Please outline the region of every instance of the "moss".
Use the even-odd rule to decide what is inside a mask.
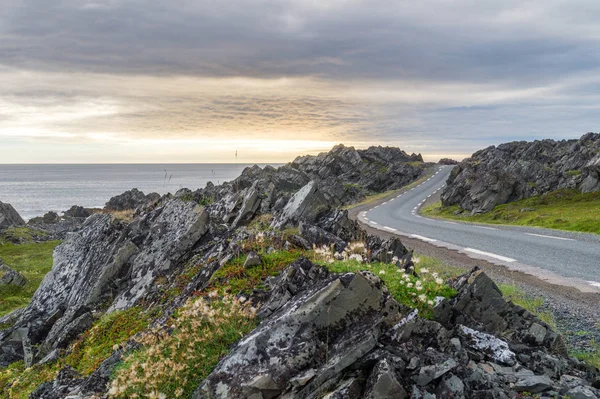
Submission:
[[[581,175],[582,173],[582,171],[580,170],[570,170],[565,172],[566,175],[572,177],[577,177]]]
[[[0,316],[27,305],[40,284],[45,275],[51,270],[53,262],[52,256],[55,248],[61,241],[47,241],[49,242],[21,244],[19,245],[8,243],[0,245],[0,257],[6,264],[6,265],[19,272],[26,278],[27,282],[24,287],[8,286],[0,286]]]

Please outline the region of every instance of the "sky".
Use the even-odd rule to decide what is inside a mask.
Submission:
[[[247,162],[288,162],[298,155],[325,151],[339,143],[365,148],[371,145],[395,145],[433,161],[445,156],[461,159],[481,148],[515,140],[576,138],[590,131],[598,131],[600,100],[600,3],[596,0],[421,0],[417,1],[287,0],[3,0],[0,10],[0,163],[224,162]]]

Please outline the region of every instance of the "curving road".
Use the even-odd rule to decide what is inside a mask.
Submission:
[[[456,250],[476,259],[482,259],[517,270],[532,274],[554,283],[576,286],[584,291],[600,292],[600,236],[589,234],[565,232],[539,228],[483,225],[432,219],[419,215],[418,210],[428,198],[438,194],[444,186],[453,166],[440,166],[432,177],[418,186],[394,198],[371,209],[359,213],[358,219],[374,228],[393,233],[418,239],[434,245]]]

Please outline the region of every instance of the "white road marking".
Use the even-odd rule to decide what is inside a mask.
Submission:
[[[386,205],[389,203],[387,201],[381,204],[382,205]]]
[[[466,251],[480,255],[489,257],[497,259],[502,261],[511,263],[517,261],[514,259],[510,258],[499,255],[470,248],[465,248],[465,252]]]
[[[414,234],[411,234],[410,237],[418,239],[423,241],[430,242],[435,242],[438,240]]]
[[[430,194],[426,197],[429,198],[433,195],[431,194]]]
[[[393,232],[397,232],[398,230],[395,229],[387,226],[384,226],[383,228],[389,231]]]
[[[595,287],[596,287],[600,288],[600,282],[590,281],[588,281],[589,284]]]
[[[482,229],[493,230],[499,230],[496,228],[481,226],[472,226],[474,227]]]
[[[416,211],[418,207],[415,207],[412,209]]]
[[[537,234],[531,233],[524,233],[527,235],[539,237],[554,239],[560,240],[571,241],[575,241],[575,239],[574,239],[559,237],[544,235]]]
[[[373,221],[370,221],[370,224],[377,225],[378,225],[378,223]]]
[[[445,223],[450,224],[456,225],[459,223],[447,221],[442,221]]]

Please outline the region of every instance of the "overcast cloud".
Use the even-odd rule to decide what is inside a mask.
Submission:
[[[231,148],[241,148],[247,161],[284,161],[303,151],[321,151],[338,142],[364,147],[371,144],[398,145],[409,151],[422,152],[431,159],[445,155],[463,157],[482,147],[511,140],[576,137],[597,129],[600,86],[600,26],[595,20],[600,11],[600,3],[595,0],[494,1],[438,0],[405,1],[279,0],[206,1],[182,0],[97,0],[4,0],[0,13],[0,147],[5,147],[0,162],[74,162],[229,161]]]

